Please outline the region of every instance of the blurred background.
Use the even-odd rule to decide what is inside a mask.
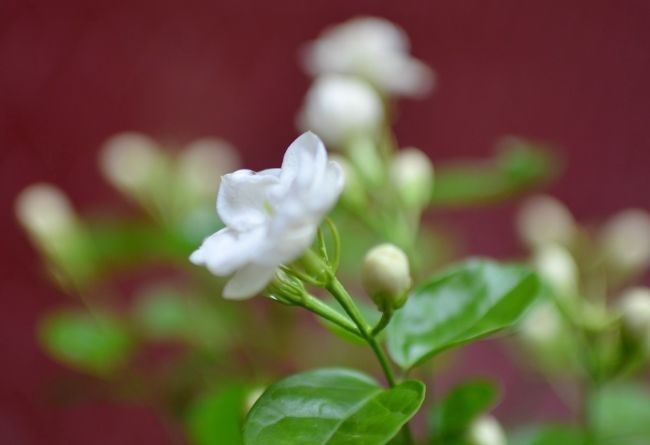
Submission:
[[[401,145],[422,148],[436,164],[452,158],[489,158],[499,137],[517,135],[549,143],[563,159],[563,171],[547,190],[567,204],[579,221],[597,221],[625,207],[650,208],[648,177],[650,162],[650,4],[644,0],[540,2],[502,1],[413,1],[241,2],[209,1],[57,2],[4,0],[0,2],[0,204],[2,208],[2,318],[0,325],[0,443],[10,444],[92,444],[183,443],[182,434],[166,423],[165,416],[143,403],[87,397],[76,403],[58,403],[50,387],[72,373],[45,356],[36,341],[36,322],[45,311],[63,305],[69,297],[49,284],[36,252],[12,215],[15,196],[28,185],[42,180],[59,185],[79,211],[128,214],[134,210],[102,179],[96,162],[102,143],[116,132],[139,131],[172,146],[182,146],[197,138],[213,136],[225,139],[240,151],[243,164],[254,170],[278,165],[285,147],[296,135],[295,116],[310,82],[299,67],[298,52],[305,41],[315,38],[325,26],[359,15],[383,16],[403,27],[411,38],[413,54],[436,69],[438,86],[427,99],[400,101],[395,130]],[[508,203],[461,210],[435,212],[428,218],[450,225],[463,237],[463,253],[505,257],[524,255],[513,230],[516,200]],[[506,353],[488,343],[466,349],[460,365],[467,374],[497,375],[506,380],[516,372],[504,364]],[[562,417],[562,406],[534,382],[513,383],[509,391],[537,391],[541,397],[539,415]],[[503,410],[514,408],[506,393]]]

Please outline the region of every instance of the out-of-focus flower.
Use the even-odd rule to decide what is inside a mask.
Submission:
[[[60,189],[52,185],[44,183],[38,183],[27,187],[17,197],[15,207],[17,217],[21,224],[35,237],[42,241],[55,241],[57,237],[67,233],[76,225],[75,213],[68,199]]]
[[[540,195],[528,199],[521,208],[517,216],[517,230],[522,240],[532,247],[537,247],[542,245],[555,243],[565,245],[570,241],[575,232],[575,223],[573,217],[567,208],[559,201],[549,196]]]
[[[234,275],[225,286],[223,293],[225,298],[236,299],[248,298],[262,291],[269,282],[280,265],[294,261],[312,244],[321,220],[334,205],[343,189],[344,177],[340,167],[328,159],[324,145],[314,133],[307,132],[296,139],[287,149],[281,169],[270,169],[257,172],[242,170],[223,176],[217,200],[217,212],[226,227],[206,239],[190,258],[193,263],[206,266],[213,274],[220,276]]]
[[[314,131],[331,144],[343,146],[351,139],[359,135],[375,135],[384,117],[383,106],[380,98],[374,90],[366,83],[353,77],[340,75],[326,75],[316,79],[306,96],[304,106],[298,117],[298,124],[301,129]]]
[[[434,173],[433,166],[428,156],[423,152],[415,148],[405,148],[397,153],[390,168],[390,176],[392,181],[405,204],[410,207],[421,208],[425,207],[431,198],[433,189]]]
[[[363,286],[368,294],[382,312],[390,312],[401,307],[405,304],[412,281],[409,269],[409,262],[405,253],[397,247],[391,244],[382,244],[373,248],[366,254],[363,265],[362,276]]]
[[[606,256],[610,263],[621,269],[634,271],[647,267],[650,263],[650,216],[647,212],[637,209],[629,209],[621,212],[610,219],[603,228],[601,241]]]
[[[117,188],[131,194],[139,194],[148,189],[162,166],[164,158],[155,141],[147,136],[139,133],[131,132],[126,132],[114,136],[107,140],[100,155],[100,168],[107,180]]]
[[[359,17],[327,29],[314,41],[309,44],[304,53],[303,62],[307,71],[314,76],[329,73],[351,74],[365,78],[379,89],[390,94],[413,96],[423,95],[431,89],[434,79],[433,71],[426,65],[409,54],[410,46],[409,39],[403,30],[385,19],[373,17]]]
[[[540,276],[551,289],[555,295],[563,301],[575,299],[578,293],[578,270],[575,261],[569,252],[564,248],[558,245],[549,244],[539,249],[536,253],[534,261],[536,269]]]
[[[345,204],[354,207],[359,207],[365,205],[366,201],[366,196],[365,191],[358,175],[354,167],[347,159],[340,155],[336,154],[330,155],[330,159],[335,162],[341,167],[345,180],[345,184],[341,199]]]
[[[522,337],[525,341],[534,345],[543,345],[556,339],[557,335],[560,331],[562,326],[562,320],[554,304],[548,302],[536,305],[521,323],[520,330]]]
[[[177,165],[179,177],[183,185],[188,188],[191,194],[201,198],[208,197],[213,198],[217,192],[219,183],[218,178],[227,173],[236,170],[240,165],[240,159],[235,149],[226,141],[214,138],[204,138],[190,142],[179,155]]]
[[[469,442],[473,445],[506,445],[507,441],[505,433],[499,422],[492,415],[484,415],[479,417],[471,424],[468,435]]]
[[[620,307],[623,325],[629,335],[636,339],[642,346],[645,351],[650,352],[650,288],[642,287],[636,287],[626,291],[620,302]]]

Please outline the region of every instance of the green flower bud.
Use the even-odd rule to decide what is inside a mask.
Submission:
[[[406,148],[397,153],[390,168],[390,177],[403,202],[408,206],[420,209],[426,206],[431,198],[433,189],[434,173],[433,165],[427,155],[423,152],[415,148]]]
[[[382,312],[392,311],[405,305],[412,282],[409,270],[408,258],[402,250],[391,244],[382,244],[371,249],[366,255],[364,261],[362,275],[363,286],[368,294]]]

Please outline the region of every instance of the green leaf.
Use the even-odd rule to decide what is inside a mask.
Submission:
[[[509,445],[585,445],[586,443],[584,435],[580,431],[573,427],[558,425],[547,425],[543,426],[528,427],[517,432],[509,439]]]
[[[500,141],[497,154],[494,159],[486,161],[470,160],[436,166],[436,176],[431,205],[439,207],[459,207],[503,201],[547,182],[557,175],[559,162],[545,146],[514,137],[509,137]]]
[[[422,382],[412,380],[406,381],[390,389],[381,388],[376,381],[364,374],[351,370],[331,368],[315,370],[294,375],[272,385],[260,398],[250,412],[244,426],[244,444],[249,445],[382,445],[387,443],[418,410],[424,398],[425,387]]]
[[[644,445],[650,443],[650,388],[641,385],[628,383],[629,384],[614,384],[603,387],[593,398],[592,407],[593,423],[596,429],[596,436],[600,439],[602,444],[611,445]]]
[[[466,381],[452,389],[441,403],[430,411],[430,423],[433,437],[435,437],[437,442],[444,443],[452,442],[465,435],[470,424],[482,413],[488,410],[494,403],[497,396],[497,390],[491,382],[484,380]]]
[[[247,387],[240,384],[232,384],[231,386],[208,393],[199,398],[189,409],[187,420],[188,432],[193,445],[214,445],[218,444],[243,445],[242,424]]]
[[[39,339],[44,348],[52,357],[60,362],[78,370],[104,376],[113,372],[126,363],[132,348],[132,341],[126,328],[108,314],[92,314],[82,311],[67,310],[49,314],[40,322],[39,331]]]
[[[392,357],[400,366],[407,369],[423,362],[442,350],[477,339],[513,325],[522,315],[538,294],[539,282],[535,274],[527,267],[522,265],[504,264],[482,259],[473,259],[459,265],[425,283],[412,292],[405,306],[397,312],[387,330],[388,348]]]

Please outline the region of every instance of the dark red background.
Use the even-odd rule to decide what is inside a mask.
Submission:
[[[242,150],[247,165],[255,169],[278,163],[282,152],[296,134],[293,118],[309,82],[297,65],[296,51],[302,42],[315,36],[324,26],[360,14],[383,15],[404,27],[412,38],[414,54],[434,66],[439,78],[438,90],[428,101],[404,101],[396,129],[401,143],[423,148],[435,159],[488,155],[497,136],[512,133],[556,143],[569,162],[567,171],[553,189],[582,219],[597,219],[626,206],[650,207],[648,176],[650,161],[650,2],[645,0],[597,1],[446,0],[442,1],[233,1],[0,1],[0,191],[2,210],[2,304],[0,326],[0,444],[117,444],[170,443],[161,422],[143,408],[102,403],[55,409],[41,397],[47,381],[64,371],[44,357],[35,344],[33,330],[38,313],[64,299],[42,279],[35,254],[12,218],[12,200],[19,190],[34,181],[47,180],[62,186],[80,210],[118,202],[116,194],[100,180],[96,165],[97,146],[108,136],[122,130],[136,130],[181,143],[195,136],[214,135],[226,138]],[[500,256],[517,252],[512,230],[512,204],[453,216],[469,236],[469,251]]]

